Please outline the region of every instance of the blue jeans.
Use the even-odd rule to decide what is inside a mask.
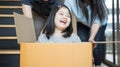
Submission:
[[[103,61],[105,58],[106,45],[104,44],[97,44],[96,48],[93,50],[94,64],[96,65],[100,65]],[[87,42],[89,38],[90,34],[90,28],[86,26],[79,22],[77,22],[77,33],[80,38],[82,42]],[[95,41],[105,41],[105,33],[106,25],[108,24],[104,25],[100,27],[98,32],[97,33],[95,37]]]

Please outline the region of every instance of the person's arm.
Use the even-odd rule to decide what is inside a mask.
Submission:
[[[32,18],[32,10],[31,6],[23,4],[22,3],[22,7],[23,13],[24,15],[30,18]]]
[[[100,27],[100,24],[93,24],[91,28],[89,40],[91,42],[93,42],[96,35]]]
[[[97,15],[93,23],[92,24],[90,32],[90,36],[88,40],[90,42],[94,42],[95,37],[98,31],[102,24],[98,16],[99,15]]]
[[[91,28],[89,40],[88,41],[90,42],[94,42],[94,39],[100,27],[100,24],[93,24]],[[92,49],[94,49],[96,46],[97,45],[93,43]]]

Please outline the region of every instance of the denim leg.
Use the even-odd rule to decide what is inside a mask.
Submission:
[[[80,38],[82,42],[88,42],[88,39],[90,34],[89,31],[90,33],[90,28],[86,26],[79,22],[77,22],[77,33]]]
[[[94,61],[95,65],[100,65],[103,61],[105,57],[106,45],[104,44],[97,44],[96,48],[93,50]],[[77,24],[77,33],[80,38],[82,42],[88,42],[88,41],[90,34],[90,28],[84,25],[79,22]],[[102,26],[101,26],[98,32],[95,37],[95,41],[105,41],[105,33],[106,25]]]
[[[94,61],[95,65],[100,65],[103,61],[105,58],[106,45],[104,44],[97,44],[96,48],[93,50]],[[105,41],[105,33],[106,25],[102,26],[101,26],[95,38],[95,41]]]

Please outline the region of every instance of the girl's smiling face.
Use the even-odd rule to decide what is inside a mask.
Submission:
[[[57,12],[55,16],[54,23],[55,21],[55,28],[59,30],[64,31],[70,24],[71,20],[69,12],[67,8],[65,7],[61,7]]]

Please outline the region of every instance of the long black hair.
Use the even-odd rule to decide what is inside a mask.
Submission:
[[[76,0],[76,3],[78,3],[84,14],[88,22],[88,19],[91,19],[91,23],[94,21],[97,16],[99,17],[101,22],[104,20],[105,20],[106,17],[107,19],[108,11],[106,7],[105,2],[104,0],[89,0],[89,4],[91,9],[91,18],[89,18],[87,7],[88,5],[86,4],[88,4],[87,0]]]
[[[43,31],[43,34],[44,32],[49,40],[49,37],[54,33],[55,29],[55,23],[54,22],[55,16],[58,10],[63,7],[67,8],[69,12],[71,21],[70,20],[70,25],[63,31],[61,32],[66,34],[63,34],[63,38],[64,36],[65,38],[70,36],[71,35],[73,31],[72,22],[72,17],[70,11],[67,6],[66,6],[62,4],[63,5],[59,5],[53,8],[46,22],[46,25]]]

